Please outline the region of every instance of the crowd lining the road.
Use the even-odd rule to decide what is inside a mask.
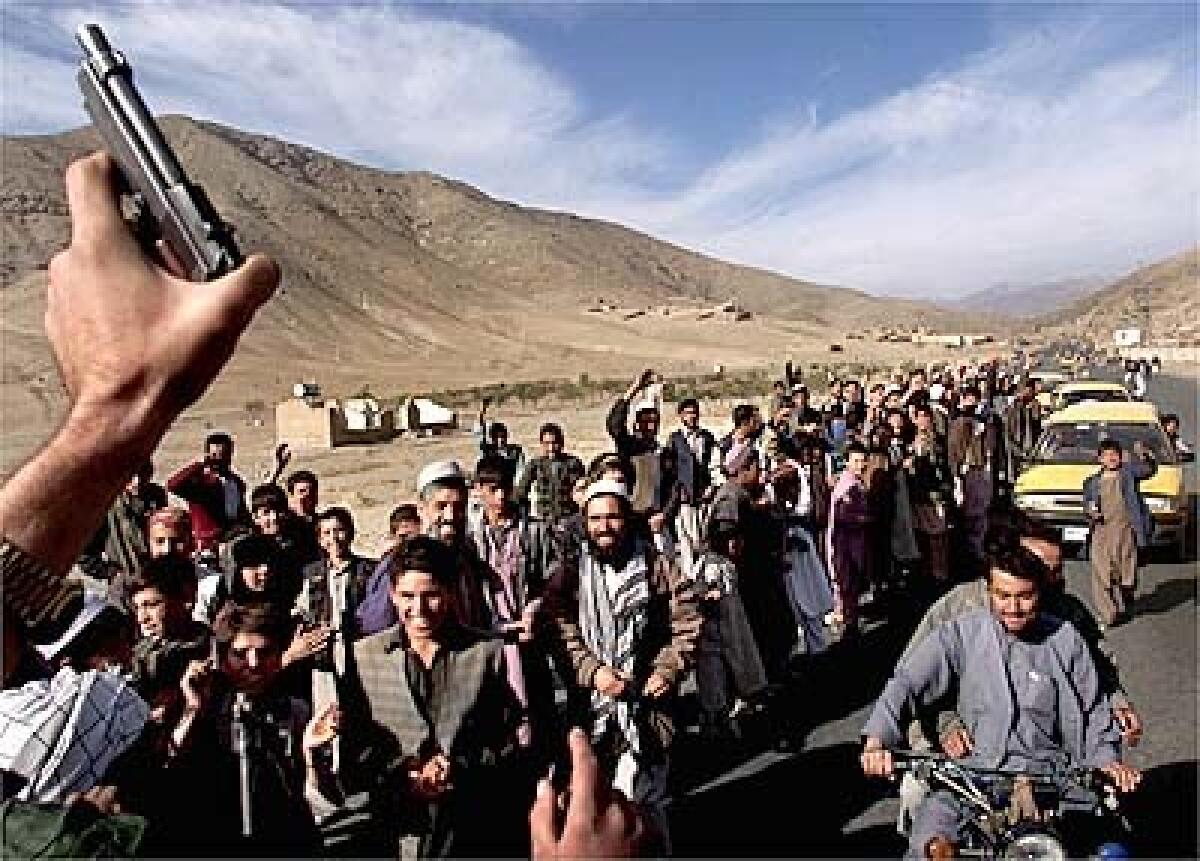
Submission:
[[[429,462],[391,515],[387,549],[376,559],[356,551],[354,511],[320,505],[320,475],[291,466],[283,446],[272,479],[252,489],[233,469],[234,439],[218,432],[205,439],[203,456],[156,485],[149,459],[170,422],[214,377],[278,274],[261,259],[197,293],[143,257],[114,213],[110,166],[93,156],[67,178],[75,227],[72,246],[52,264],[48,330],[73,404],[64,430],[7,483],[0,499],[5,625],[5,686],[0,698],[0,749],[7,834],[48,834],[63,855],[100,841],[115,852],[166,855],[608,856],[670,853],[671,762],[684,683],[694,677],[701,737],[729,745],[750,718],[764,720],[777,746],[793,745],[794,688],[815,655],[861,648],[864,609],[881,616],[898,594],[933,607],[864,728],[863,770],[890,773],[890,749],[912,745],[1029,769],[1052,749],[1104,770],[1126,791],[1139,780],[1120,755],[1143,731],[1102,632],[1128,618],[1151,523],[1137,485],[1157,468],[1148,452],[1105,441],[1087,488],[1096,619],[1062,589],[1060,540],[1013,509],[1012,480],[1037,443],[1043,414],[1025,356],[902,372],[882,380],[831,379],[815,394],[788,368],[763,402],[736,405],[721,437],[704,428],[698,399],[663,404],[659,376],[642,372],[607,414],[610,450],[585,462],[570,452],[561,426],[542,424],[533,457],[481,408],[476,462]],[[954,809],[935,794],[911,805],[913,852],[935,854],[954,844]],[[931,726],[911,706],[935,707],[965,676],[1003,678],[1018,680],[997,690],[964,686]],[[191,334],[171,348],[148,347],[126,327]],[[170,298],[124,322],[102,303],[148,308],[157,290]],[[995,703],[1013,698],[1009,726],[996,726]],[[1043,676],[1055,679],[1053,702],[1037,704]]]

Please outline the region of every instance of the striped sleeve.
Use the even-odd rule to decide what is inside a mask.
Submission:
[[[6,539],[0,539],[0,594],[5,612],[14,614],[28,629],[59,627],[70,621],[64,618],[73,609],[77,609],[82,596],[82,586],[78,583],[70,582],[64,577],[52,575],[44,564],[25,553],[21,548]]]

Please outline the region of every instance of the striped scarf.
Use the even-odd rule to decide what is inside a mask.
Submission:
[[[619,671],[634,685],[635,649],[648,621],[648,608],[651,595],[647,557],[644,546],[639,541],[628,562],[619,570],[594,558],[586,547],[580,556],[580,625],[585,644],[602,663]],[[597,739],[604,735],[614,721],[633,752],[637,755],[641,751],[635,698],[614,699],[594,690],[590,696],[594,716],[593,737]]]

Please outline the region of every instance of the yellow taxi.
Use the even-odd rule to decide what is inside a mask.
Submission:
[[[1075,355],[1069,356],[1061,360],[1061,364],[1065,367],[1069,369],[1070,373],[1077,379],[1085,379],[1091,376],[1090,361],[1085,355]]]
[[[1136,441],[1152,454],[1159,467],[1154,475],[1140,484],[1154,523],[1153,545],[1171,548],[1182,558],[1188,529],[1188,504],[1181,461],[1163,430],[1155,405],[1142,402],[1082,402],[1068,406],[1047,418],[1031,459],[1025,463],[1014,487],[1014,504],[1034,520],[1061,530],[1065,544],[1084,544],[1088,538],[1088,525],[1082,503],[1083,481],[1098,470],[1097,454],[1100,441],[1115,438],[1128,454]]]
[[[1085,402],[1118,403],[1132,401],[1132,397],[1122,383],[1097,380],[1077,380],[1058,385],[1053,394],[1051,409],[1056,412],[1073,405]]]
[[[1053,408],[1056,388],[1070,381],[1070,377],[1066,372],[1039,369],[1030,372],[1028,376],[1037,384],[1037,390],[1036,399],[1045,411]]]

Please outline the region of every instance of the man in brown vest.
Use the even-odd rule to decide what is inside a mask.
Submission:
[[[509,686],[502,640],[462,626],[454,613],[458,570],[453,553],[443,543],[423,535],[408,540],[398,552],[391,573],[391,598],[400,620],[398,624],[355,643],[353,668],[346,678],[341,700],[344,718],[342,780],[348,791],[369,786],[374,833],[373,855],[399,853],[399,857],[504,856],[528,853],[527,811],[532,800],[532,787],[515,786],[513,767],[520,707]]]

